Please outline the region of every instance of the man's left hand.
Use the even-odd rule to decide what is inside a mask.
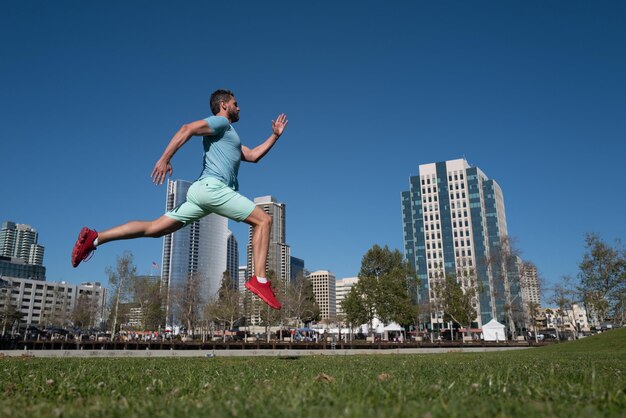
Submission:
[[[275,135],[280,137],[288,123],[288,121],[285,114],[280,114],[277,119],[276,121],[272,120],[272,128],[273,132]]]

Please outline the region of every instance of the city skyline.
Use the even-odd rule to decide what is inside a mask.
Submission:
[[[254,146],[268,136],[275,115],[285,112],[290,122],[282,138],[259,165],[242,164],[239,178],[242,192],[246,197],[276,195],[289,206],[289,243],[294,253],[306,260],[308,270],[327,269],[339,277],[356,276],[364,253],[375,244],[402,249],[400,194],[420,164],[462,158],[482,169],[506,191],[508,228],[525,260],[533,261],[549,285],[564,275],[576,276],[584,249],[584,234],[597,231],[607,242],[626,236],[626,198],[621,192],[621,156],[626,154],[626,79],[624,4],[459,2],[441,4],[420,3],[395,5],[341,2],[329,16],[319,4],[280,7],[269,11],[260,4],[214,5],[196,1],[174,6],[157,2],[148,10],[135,4],[108,7],[10,3],[2,6],[0,33],[12,42],[1,44],[0,82],[4,93],[0,99],[0,148],[7,187],[0,208],[0,219],[32,225],[39,233],[49,281],[103,281],[105,268],[127,249],[134,253],[140,274],[147,274],[161,255],[162,241],[146,239],[113,243],[95,252],[93,259],[74,270],[69,263],[71,248],[82,225],[101,230],[135,219],[153,219],[163,214],[163,188],[150,184],[150,172],[174,132],[183,124],[209,115],[208,98],[214,88],[233,88],[242,110],[236,128],[245,145]],[[201,145],[193,139],[172,160],[175,178],[194,180],[201,170]],[[230,223],[240,247],[247,241],[248,225]],[[226,47],[213,37],[214,33],[230,33]],[[212,15],[232,16],[235,21],[206,21]],[[174,29],[179,19],[190,19],[183,30]]]

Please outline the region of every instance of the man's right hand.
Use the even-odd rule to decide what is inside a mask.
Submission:
[[[157,185],[162,184],[166,178],[168,173],[171,177],[173,173],[173,169],[170,163],[159,159],[155,165],[151,175],[153,182]]]

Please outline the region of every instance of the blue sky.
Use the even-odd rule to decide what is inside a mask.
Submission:
[[[258,165],[243,164],[240,173],[241,192],[250,198],[270,194],[287,204],[287,240],[294,256],[304,258],[307,269],[331,269],[339,278],[357,275],[362,255],[375,243],[403,249],[400,195],[421,164],[464,157],[500,184],[504,193],[509,232],[526,259],[535,262],[548,284],[577,271],[586,232],[595,231],[609,241],[625,236],[624,160],[626,156],[626,4],[622,2],[527,1],[355,2],[238,2],[220,5],[209,2],[8,2],[0,5],[0,155],[3,181],[0,219],[29,224],[39,231],[49,280],[106,281],[104,271],[125,250],[133,251],[140,273],[149,273],[152,260],[160,264],[163,241],[147,239],[113,243],[100,248],[91,261],[72,270],[69,252],[82,225],[103,229],[134,219],[152,219],[164,213],[166,187],[150,184],[150,172],[173,134],[184,123],[209,116],[208,99],[214,88],[234,89],[241,108],[241,119],[235,126],[245,145],[254,146],[269,135],[272,121],[280,111],[288,114],[289,126],[277,145]],[[201,169],[201,141],[196,137],[173,158],[174,178],[195,180]],[[242,264],[247,237],[247,226],[229,223],[239,240]]]

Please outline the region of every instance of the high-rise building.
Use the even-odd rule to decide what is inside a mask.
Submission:
[[[329,271],[325,270],[319,270],[309,274],[308,278],[310,279],[313,285],[313,290],[315,298],[320,310],[320,319],[332,322],[336,320],[336,282],[335,275]]]
[[[539,306],[541,305],[540,296],[540,289],[537,268],[533,263],[523,263],[522,271],[521,288],[522,300],[524,304],[524,307],[527,307],[529,302],[531,302]]]
[[[168,296],[166,308],[168,324],[178,324],[179,319],[173,297],[182,290],[188,283],[189,278],[195,275],[199,280],[199,292],[200,300],[206,301],[218,293],[223,278],[223,274],[228,268],[228,244],[229,238],[232,234],[228,229],[228,219],[216,214],[211,214],[198,220],[171,234],[164,237],[161,280]],[[192,183],[184,180],[168,180],[166,206],[167,211],[172,210],[185,201],[187,192]],[[234,246],[231,240],[231,253]]]
[[[280,280],[285,284],[291,279],[291,263],[290,248],[286,243],[286,204],[280,203],[272,196],[262,196],[254,199],[254,203],[266,213],[272,217],[272,225],[270,235],[268,254],[266,262],[266,272],[273,271],[275,275],[275,280]],[[254,260],[252,254],[252,237],[254,232],[254,228],[250,226],[247,253],[247,265],[249,274],[253,274],[254,270]]]
[[[435,296],[434,287],[437,282],[446,276],[453,276],[465,288],[474,286],[477,290],[477,297],[472,301],[477,313],[474,325],[479,327],[494,318],[501,322],[512,322],[511,305],[521,304],[519,285],[519,272],[517,258],[511,254],[508,237],[503,194],[501,188],[494,180],[490,180],[479,168],[471,166],[463,159],[419,165],[419,175],[410,177],[410,191],[401,192],[405,257],[415,270],[419,280],[417,299],[421,302],[434,302]],[[445,327],[442,312],[432,312],[431,325],[435,329]]]
[[[291,263],[290,248],[286,243],[286,204],[280,203],[272,196],[262,196],[254,199],[255,204],[272,218],[272,223],[269,240],[268,255],[266,261],[266,273],[269,277],[271,271],[274,275],[274,279],[273,287],[277,287],[279,281],[283,284],[287,284],[291,276]],[[252,324],[256,324],[260,323],[260,309],[264,305],[257,296],[253,295],[249,292],[246,292],[244,302],[247,314]],[[250,277],[254,274],[254,264],[252,244],[252,239],[254,232],[252,225],[249,230],[249,235],[247,249],[247,272]]]
[[[43,266],[44,247],[37,244],[38,238],[38,232],[29,225],[23,224],[17,224],[13,222],[7,221],[2,224],[0,231],[0,256],[21,258],[26,264]]]
[[[295,282],[299,275],[304,276],[305,267],[305,263],[303,259],[301,259],[291,256],[290,259],[290,278],[291,282]]]
[[[239,260],[238,243],[236,238],[233,233],[229,231],[229,234],[227,242],[227,270],[229,273],[233,283],[233,287],[237,288],[238,281],[239,277]]]
[[[355,284],[358,283],[358,277],[351,277],[347,278],[336,280],[336,313],[338,318],[342,318],[343,314],[342,302],[350,292]]]
[[[238,287],[240,293],[244,293],[246,291],[245,284],[247,280],[248,275],[247,270],[247,266],[243,265],[244,266],[239,266],[238,270],[238,274],[237,289]]]

